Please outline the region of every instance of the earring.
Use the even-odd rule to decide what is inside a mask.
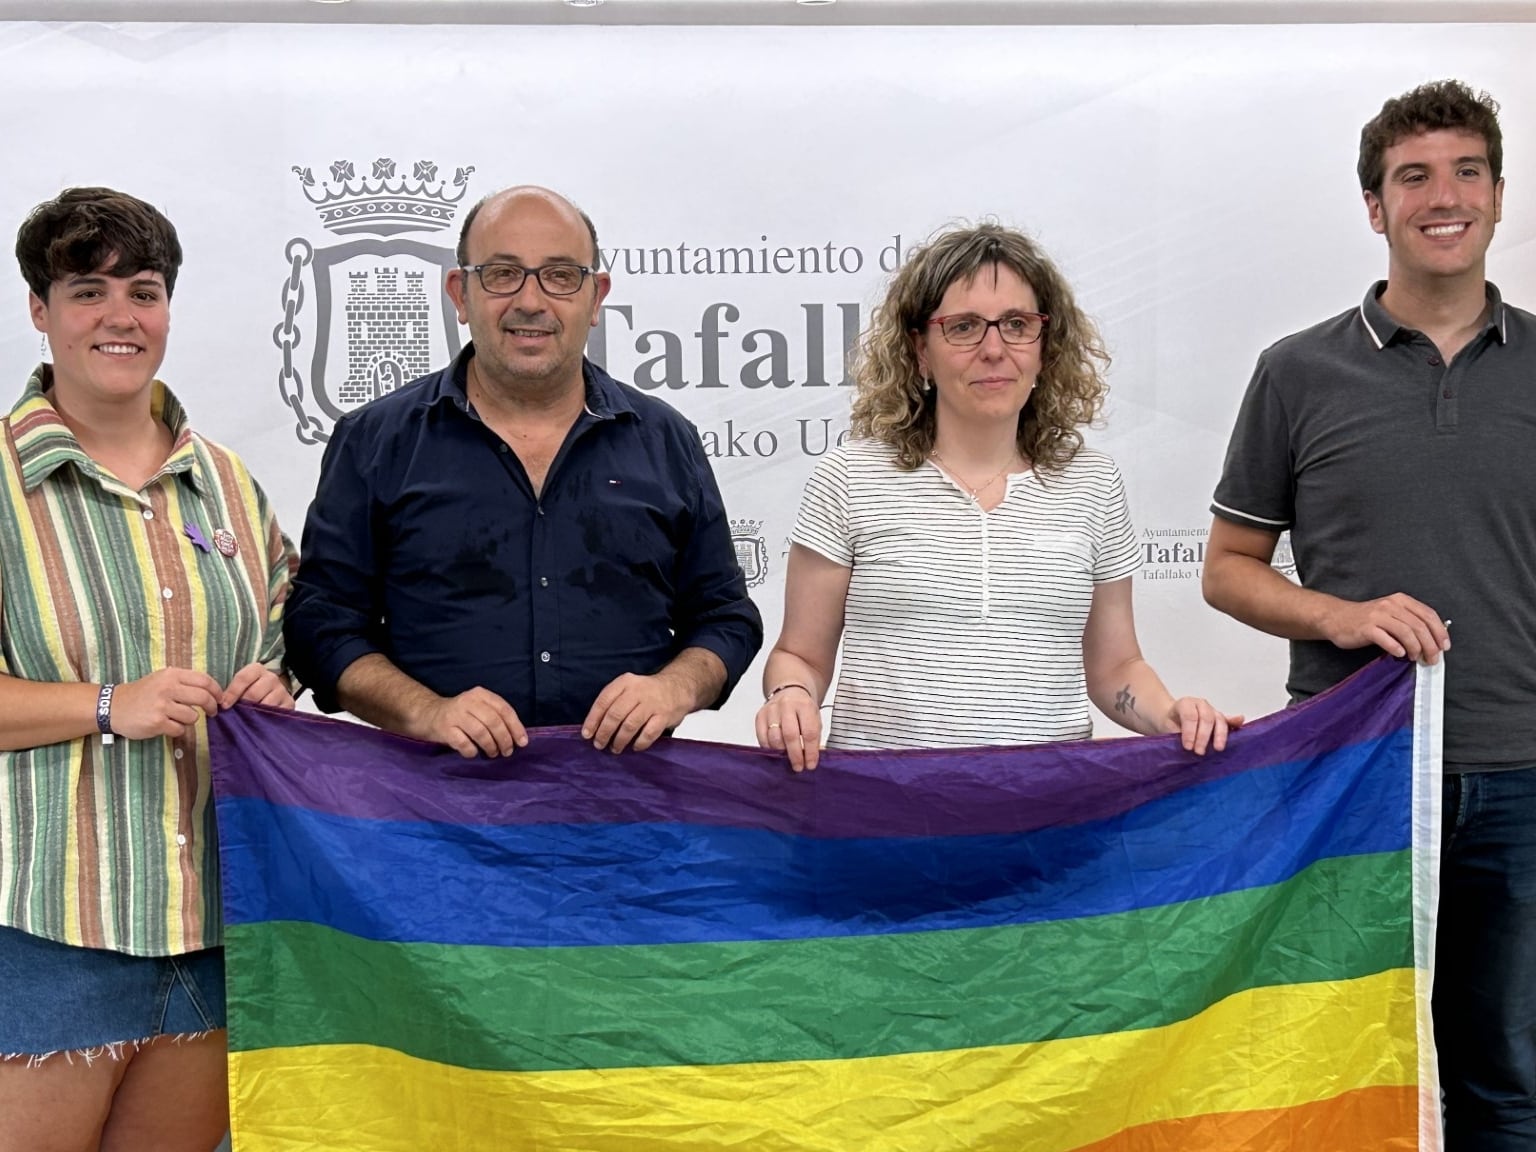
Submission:
[[[922,390],[925,394],[933,391],[934,385],[933,380],[929,377],[924,376],[922,383]]]

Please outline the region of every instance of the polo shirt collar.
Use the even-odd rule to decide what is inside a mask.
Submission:
[[[1377,348],[1381,349],[1393,343],[1398,337],[1410,334],[1413,330],[1397,322],[1381,305],[1380,298],[1387,286],[1387,281],[1383,280],[1375,283],[1367,293],[1359,309],[1359,314],[1370,338]],[[1486,297],[1490,306],[1487,328],[1493,329],[1500,344],[1507,343],[1507,313],[1500,291],[1494,283],[1485,281]]]
[[[60,467],[69,462],[99,482],[110,483],[114,480],[86,453],[54,407],[48,394],[53,382],[52,366],[41,363],[33,372],[22,395],[7,419],[15,445],[24,488],[29,494]],[[173,449],[155,478],[173,474],[184,477],[200,493],[207,491],[208,482],[199,463],[185,409],[171,390],[159,380],[152,382],[151,413],[169,428],[173,437]]]
[[[621,385],[600,368],[583,357],[584,406],[587,413],[598,420],[610,420],[623,416],[639,419],[639,414]],[[467,375],[469,362],[476,353],[471,342],[456,357],[448,369],[441,373],[422,400],[429,407],[447,401],[466,413],[471,411],[467,393]]]

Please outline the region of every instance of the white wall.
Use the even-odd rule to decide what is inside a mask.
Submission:
[[[440,181],[471,165],[465,203],[504,184],[538,181],[566,191],[596,218],[605,248],[816,246],[859,253],[857,273],[625,276],[621,256],[610,304],[633,307],[634,332],[610,312],[608,367],[631,376],[642,330],[676,334],[686,388],[660,391],[707,432],[773,433],[774,452],[715,461],[729,508],[762,538],[769,567],[756,595],[775,635],[781,606],[784,544],[812,458],[800,448],[799,425],[846,427],[847,389],[807,387],[805,317],[819,307],[826,318],[824,378],[841,379],[837,325],[846,304],[866,310],[883,285],[878,256],[897,234],[905,245],[953,219],[990,214],[1035,233],[1065,267],[1116,353],[1108,423],[1090,437],[1126,469],[1137,527],[1151,544],[1198,541],[1236,406],[1258,351],[1281,335],[1354,305],[1385,268],[1384,245],[1368,228],[1353,174],[1359,127],[1386,98],[1425,80],[1454,75],[1493,92],[1504,106],[1508,191],[1490,273],[1514,303],[1536,300],[1536,158],[1526,143],[1536,129],[1536,25],[855,28],[438,27],[0,23],[0,101],[13,165],[0,188],[0,220],[12,228],[32,205],[74,182],[116,185],[162,205],[179,228],[186,250],[164,378],[185,398],[201,430],[242,450],[297,538],[321,453],[300,441],[279,384],[282,357],[274,342],[292,238],[323,251],[343,241],[323,230],[292,169],[308,167],[321,187],[340,158],[367,178],[377,157],[394,158],[399,178],[430,159]],[[1207,693],[1228,709],[1259,715],[1283,703],[1284,644],[1249,632],[1203,607],[1193,560],[1152,562],[1137,588],[1143,646],[1176,690]],[[0,287],[0,344],[17,393],[40,352],[19,275]],[[784,333],[792,388],[741,387],[742,338],[756,328]],[[702,389],[701,317],[717,303],[740,310],[721,343],[724,388]],[[749,741],[756,671],[725,713],[689,721],[688,735]],[[306,269],[299,354],[307,414],[323,418],[309,359],[316,333],[313,269]],[[339,391],[346,334],[333,322],[324,392]],[[455,228],[415,240],[451,248]],[[411,266],[401,255],[365,263]]]

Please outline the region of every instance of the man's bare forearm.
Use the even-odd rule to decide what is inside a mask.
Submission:
[[[1300,587],[1260,558],[1236,553],[1207,556],[1202,578],[1202,590],[1206,602],[1220,611],[1256,629],[1290,640],[1329,640],[1326,625],[1329,616],[1342,602],[1337,597]]]
[[[658,676],[672,680],[687,696],[690,701],[687,711],[692,712],[706,708],[717,700],[726,683],[727,670],[722,660],[714,652],[698,647],[690,647],[683,650],[658,672]]]
[[[361,657],[346,668],[337,683],[337,699],[343,708],[359,718],[384,730],[421,739],[429,738],[423,723],[428,710],[441,700],[435,693],[403,672],[382,654],[372,653]]]

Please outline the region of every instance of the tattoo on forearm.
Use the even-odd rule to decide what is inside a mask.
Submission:
[[[1133,716],[1139,719],[1145,724],[1152,724],[1150,720],[1138,711],[1135,698],[1128,683],[1116,695],[1114,706],[1116,712],[1129,717]]]

